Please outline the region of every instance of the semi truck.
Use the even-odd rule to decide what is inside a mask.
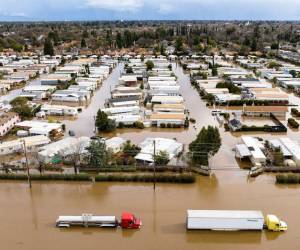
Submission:
[[[83,214],[80,216],[59,216],[57,220],[56,221],[56,226],[59,227],[66,227],[68,228],[72,226],[96,227],[117,227],[119,226],[124,229],[138,229],[141,227],[142,223],[140,219],[135,217],[132,213],[124,212],[123,212],[121,216],[121,220],[119,222],[116,217],[117,216],[100,216],[89,214]]]
[[[187,214],[186,225],[187,229],[219,230],[228,230],[232,231],[241,230],[260,230],[267,229],[271,231],[287,231],[287,224],[274,215],[267,215],[265,218],[261,211],[231,210],[187,210]]]

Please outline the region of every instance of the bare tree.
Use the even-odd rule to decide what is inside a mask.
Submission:
[[[77,174],[78,172],[78,168],[81,164],[82,160],[82,156],[86,147],[87,147],[86,141],[80,140],[80,138],[78,138],[76,144],[73,145],[70,153],[66,157],[71,164],[73,165],[74,169],[74,173]]]

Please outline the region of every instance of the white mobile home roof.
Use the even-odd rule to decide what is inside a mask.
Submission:
[[[176,141],[172,139],[160,138],[148,138],[138,145],[142,148],[139,154],[135,156],[135,159],[143,161],[152,162],[153,162],[154,142],[155,141],[156,152],[162,151],[166,151],[168,153],[169,157],[170,160],[180,153],[183,149],[183,144]]]
[[[22,146],[23,142],[24,139],[26,147],[26,148],[29,147],[33,146],[44,145],[50,143],[51,141],[47,136],[41,135],[36,135],[38,136],[34,136],[24,137],[25,138],[9,141],[8,141],[0,143],[0,150],[4,148],[18,146]]]
[[[228,88],[216,88],[214,89],[205,89],[205,92],[208,94],[228,94],[229,92]]]
[[[299,143],[296,142],[291,140],[290,138],[281,138],[279,139],[282,144],[294,155],[292,156],[298,160],[300,160],[300,147]]]
[[[236,144],[236,149],[238,153],[242,158],[245,157],[250,157],[252,155],[248,148],[245,144],[238,144],[237,146]]]
[[[60,129],[62,125],[63,124],[57,123],[52,123],[36,121],[31,121],[27,120],[16,124],[16,126],[22,127],[35,128],[45,129],[47,130]]]
[[[174,91],[179,92],[180,88],[180,86],[167,86],[155,85],[157,86],[150,85],[150,89],[153,90],[170,91]]]
[[[117,107],[128,106],[136,106],[138,105],[138,101],[125,101],[123,102],[115,102],[111,104],[113,107]]]
[[[292,154],[287,148],[280,140],[276,139],[271,139],[273,140],[269,140],[270,145],[274,148],[280,148],[282,152],[285,157],[293,156]]]
[[[119,78],[120,81],[129,82],[136,82],[137,81],[137,77],[134,75],[124,75]]]
[[[133,123],[139,121],[143,120],[141,119],[143,118],[139,115],[135,115],[125,114],[124,115],[120,115],[108,116],[109,119],[114,120],[118,123],[122,122],[125,123]]]
[[[76,138],[72,137],[68,137],[61,140],[54,142],[43,147],[41,147],[41,151],[39,153],[40,156],[48,157],[52,157],[56,154],[59,154],[63,156],[66,156],[78,151],[82,154],[84,152],[86,147],[89,146],[90,140],[90,138],[86,137],[82,137]]]
[[[256,160],[263,161],[267,158],[266,157],[262,151],[263,147],[264,148],[263,144],[256,139],[256,138],[248,136],[242,136],[241,138],[242,140],[248,148],[252,155],[252,157]]]
[[[154,77],[150,77],[148,78],[148,82],[153,81],[169,81],[173,82],[171,81],[176,81],[176,77],[166,76],[156,76]]]
[[[152,103],[159,103],[163,104],[170,103],[183,103],[184,101],[183,97],[181,96],[153,96],[151,100]]]
[[[40,92],[47,91],[51,90],[49,91],[53,91],[57,88],[55,86],[49,85],[32,85],[24,87],[24,89],[23,90],[27,92],[33,91]]]
[[[106,139],[105,142],[106,147],[114,151],[114,152],[118,152],[124,144],[125,144],[126,140],[120,137],[112,137],[114,138]]]
[[[176,81],[148,81],[148,84],[151,86],[159,85],[160,86],[165,85],[163,86],[178,85],[178,82]]]
[[[107,114],[114,115],[114,114],[127,113],[139,113],[140,111],[140,107],[138,106],[132,106],[128,107],[121,107],[105,108],[100,110],[104,112]]]

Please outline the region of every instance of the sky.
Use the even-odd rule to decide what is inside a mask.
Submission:
[[[300,0],[0,0],[0,21],[55,21],[59,20],[63,21],[80,20],[300,20]]]

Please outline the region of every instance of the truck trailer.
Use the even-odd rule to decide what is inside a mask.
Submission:
[[[83,214],[80,216],[59,216],[57,220],[56,221],[56,227],[64,227],[68,228],[72,226],[95,227],[117,227],[119,226],[125,229],[138,229],[140,228],[142,224],[141,220],[137,218],[132,214],[127,212],[123,212],[120,220],[119,222],[115,216],[97,216],[90,214]]]
[[[271,231],[287,231],[287,226],[285,222],[281,221],[274,215],[267,215],[266,219],[261,211],[233,210],[187,210],[187,219],[186,223],[187,229],[219,230],[228,230],[232,231],[241,230],[262,230],[266,228]]]

